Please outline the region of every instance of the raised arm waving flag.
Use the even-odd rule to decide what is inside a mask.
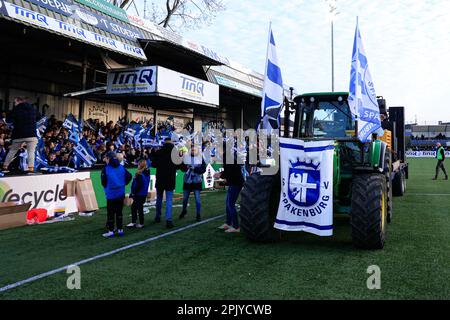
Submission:
[[[274,129],[276,130],[280,128],[280,121],[279,117],[283,105],[284,97],[282,76],[278,61],[275,41],[271,26],[270,24],[269,33],[269,38],[267,52],[266,66],[264,82],[262,106],[261,119],[262,117],[261,128],[269,130]]]
[[[367,142],[371,140],[371,135],[377,131],[380,133],[381,124],[380,113],[377,97],[371,75],[369,69],[368,60],[366,56],[359,29],[358,22],[357,24],[355,34],[354,44],[352,58],[351,74],[349,96],[348,101],[353,116],[358,122],[358,138],[363,142]]]

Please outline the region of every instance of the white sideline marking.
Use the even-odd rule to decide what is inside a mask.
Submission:
[[[148,243],[179,233],[184,231],[219,219],[225,215],[220,215],[195,224],[189,225],[185,227],[178,229],[138,242],[126,246],[112,251],[108,252],[86,259],[73,263],[69,265],[40,274],[18,282],[11,284],[5,286],[0,288],[0,292],[4,292],[35,281],[55,274],[66,270],[70,267],[75,266],[79,266],[96,260],[110,256]]]

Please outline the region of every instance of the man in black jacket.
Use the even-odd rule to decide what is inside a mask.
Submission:
[[[228,233],[240,233],[240,228],[237,210],[236,209],[236,203],[238,199],[245,182],[243,171],[243,165],[238,164],[237,157],[235,153],[234,154],[234,163],[227,163],[227,152],[233,152],[227,148],[222,157],[224,163],[223,168],[225,169],[221,172],[214,175],[214,178],[218,178],[225,179],[228,186],[228,189],[226,199],[226,223],[218,228]]]
[[[12,145],[10,146],[8,154],[3,165],[3,169],[6,170],[17,152],[21,147],[23,143],[27,143],[28,159],[28,172],[34,172],[35,151],[38,140],[36,133],[36,124],[39,119],[39,114],[35,107],[28,103],[26,98],[18,97],[14,101],[15,105],[7,120],[11,122],[14,127],[12,133]]]
[[[176,165],[172,160],[172,152],[175,146],[172,143],[170,138],[167,138],[162,148],[159,150],[151,154],[151,163],[152,167],[156,168],[156,188],[157,192],[156,213],[155,223],[161,222],[163,196],[165,191],[166,197],[166,224],[169,229],[173,228],[172,207],[173,194],[176,186],[176,176],[177,170],[181,168],[181,165]]]

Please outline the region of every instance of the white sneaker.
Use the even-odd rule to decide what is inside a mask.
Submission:
[[[240,233],[240,228],[236,229],[232,227],[231,227],[224,232],[226,233]]]
[[[138,224],[136,226],[137,229],[141,229],[144,228],[144,225]]]
[[[138,226],[136,224],[132,223],[129,224],[125,227],[130,228],[135,228]]]
[[[114,238],[115,235],[114,232],[110,232],[112,231],[108,232],[102,235],[104,238]]]
[[[225,231],[231,228],[228,224],[224,224],[217,229]]]

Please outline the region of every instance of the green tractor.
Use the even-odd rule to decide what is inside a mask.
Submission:
[[[405,157],[404,128],[404,107],[386,108],[386,101],[380,97],[378,101],[383,121],[384,136],[378,140],[375,135],[370,143],[362,143],[356,138],[357,124],[352,118],[348,102],[348,93],[317,93],[298,96],[288,106],[285,118],[284,136],[306,141],[335,140],[333,189],[334,203],[334,214],[350,214],[350,220],[353,245],[363,249],[382,249],[385,244],[388,224],[393,220],[393,209],[392,202],[393,196],[401,196],[405,193],[408,168]],[[271,242],[280,238],[280,231],[273,229],[280,199],[281,183],[280,173],[276,175],[253,175],[248,178],[242,192],[241,207],[241,230],[249,240],[259,242]],[[293,107],[295,114],[294,128],[289,127],[289,106]]]

